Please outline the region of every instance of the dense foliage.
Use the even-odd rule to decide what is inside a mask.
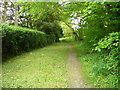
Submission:
[[[2,25],[3,33],[3,54],[7,54],[9,52],[12,54],[16,54],[20,51],[24,50],[27,51],[34,48],[41,47],[45,46],[45,45],[53,43],[55,41],[59,41],[59,38],[62,36],[62,28],[66,30],[64,30],[64,36],[66,36],[70,39],[73,34],[75,38],[75,40],[80,41],[82,40],[82,44],[79,44],[79,48],[77,48],[82,50],[79,52],[83,52],[80,57],[83,59],[83,62],[87,62],[90,67],[92,73],[94,78],[96,78],[96,86],[101,88],[104,83],[104,87],[114,87],[112,88],[118,87],[118,73],[119,67],[118,63],[120,59],[120,54],[119,56],[120,48],[120,2],[36,2],[38,3],[32,2],[19,2],[15,4],[15,3],[10,4],[5,2],[3,6],[4,6],[3,12],[2,15],[2,22],[7,22],[7,18],[8,16],[11,21],[15,16],[14,24],[23,27],[27,27],[28,29],[25,28],[15,27],[10,26]],[[6,14],[9,8],[10,8],[14,11],[14,15],[11,14],[10,16]],[[18,9],[14,7],[18,5]],[[9,22],[9,24],[13,24],[13,22]],[[61,28],[60,24],[60,22],[63,27]],[[28,30],[31,29],[35,29],[35,31],[31,30]],[[64,39],[64,37],[62,41],[66,41]],[[16,15],[19,14],[19,16]],[[74,26],[76,27],[71,27]],[[38,32],[41,31],[43,32]]]
[[[119,31],[119,27],[120,23],[119,21],[120,15],[119,17],[120,12],[119,14],[120,11],[119,6],[120,8],[120,4],[116,2],[117,3],[113,2],[115,3],[90,3],[86,4],[89,6],[82,12],[85,14],[82,14],[84,19],[83,22],[85,22],[85,23],[81,25],[81,29],[78,29],[85,34],[83,34],[83,35],[86,42],[87,43],[92,46],[93,44],[97,42],[102,38],[112,32],[117,32]]]
[[[62,37],[63,33],[62,35],[62,29],[60,25],[56,23],[46,23],[48,24],[44,24],[40,27],[37,29],[39,30],[46,33],[48,35],[56,36],[55,37],[55,41],[58,42],[59,42],[59,38]]]
[[[103,59],[100,61],[101,66],[99,66],[99,65],[93,68],[96,70],[95,73],[100,74],[101,72],[101,74],[109,77],[110,79],[111,77],[111,81],[110,82],[112,86],[113,84],[113,87],[118,87],[118,79],[119,79],[118,75],[120,74],[119,72],[120,66],[119,67],[120,53],[119,55],[120,49],[120,32],[116,32],[114,33],[110,33],[109,36],[104,37],[106,38],[103,38],[100,40],[99,41],[97,44],[97,46],[95,48],[96,51],[104,53],[102,52],[106,52]]]
[[[59,39],[62,35],[62,30],[61,26],[60,26],[58,21],[60,20],[60,10],[58,6],[58,3],[56,2],[36,2],[38,3],[30,2],[2,2],[1,4],[2,12],[4,12],[0,15],[2,15],[2,20],[0,20],[0,22],[4,23],[8,23],[9,25],[13,25],[13,24],[17,26],[17,25],[23,27],[29,28],[32,29],[36,29],[36,30],[45,32],[45,33],[50,35],[52,34],[56,37],[56,41],[59,41]]]
[[[120,2],[91,2],[87,3],[75,2],[69,2],[66,4],[64,4],[65,12],[70,15],[68,16],[77,20],[78,20],[79,23],[74,22],[73,25],[78,25],[79,27],[75,30],[76,34],[77,32],[75,40],[83,40],[81,45],[80,43],[77,49],[80,49],[79,55],[84,62],[89,63],[85,65],[87,65],[91,68],[89,72],[92,72],[94,78],[96,79],[95,82],[94,82],[97,87],[118,87],[118,74],[119,66],[120,54],[119,56],[120,48],[120,29],[119,31],[120,25]]]
[[[2,29],[2,40],[3,48],[2,46],[3,56],[11,55],[15,55],[21,52],[26,51],[30,51],[28,50],[34,49],[39,47],[43,47],[54,42],[55,42],[55,36],[51,35],[47,35],[43,32],[37,31],[38,30],[33,30],[25,28],[14,26],[9,26],[4,24],[0,24],[0,26]]]
[[[60,10],[58,6],[58,3],[56,2],[36,2],[38,3],[30,2],[25,2],[23,3],[19,3],[23,6],[22,7],[19,12],[20,14],[20,19],[22,23],[20,23],[20,26],[29,28],[36,29],[39,31],[42,31],[46,33],[47,34],[52,35],[50,34],[55,35],[56,39],[56,41],[59,41],[59,39],[62,35],[62,30],[61,26],[60,26],[58,21],[60,20]],[[24,15],[25,13],[25,17]]]
[[[120,3],[118,2],[108,2],[104,3],[99,2],[93,3],[94,2],[86,3],[81,3],[71,2],[73,3],[69,3],[66,8],[70,7],[70,6],[74,5],[74,11],[71,13],[75,14],[76,12],[76,15],[74,15],[74,18],[82,17],[79,23],[79,27],[76,31],[79,35],[78,40],[83,39],[83,45],[78,47],[82,47],[84,48],[80,48],[84,50],[83,54],[82,54],[85,61],[90,63],[87,65],[91,64],[91,70],[94,75],[94,77],[97,77],[96,84],[96,86],[101,87],[103,83],[105,85],[102,87],[118,87],[118,70],[120,69],[118,63],[120,59],[119,57],[120,57],[119,53],[120,51],[120,30],[119,32],[120,24],[119,20],[120,18]],[[82,7],[80,8],[78,10],[78,7]],[[85,53],[86,56],[84,56]],[[93,60],[90,59],[94,58],[93,59]],[[107,79],[102,79],[105,78]],[[98,52],[95,52],[96,51]],[[93,63],[95,64],[92,64]]]

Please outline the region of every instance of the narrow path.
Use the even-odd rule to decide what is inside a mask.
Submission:
[[[78,59],[77,59],[75,50],[73,49],[73,45],[69,44],[60,43],[56,43],[56,44],[42,48],[34,50],[30,52],[27,52],[15,57],[10,59],[2,64],[2,68],[3,72],[2,77],[3,75],[2,82],[2,86],[5,88],[85,88],[89,87],[84,83],[82,76],[80,72],[80,64]],[[67,58],[67,63],[66,60],[66,56]],[[67,65],[67,69],[66,67]]]
[[[78,58],[76,57],[76,53],[74,49],[73,50],[73,45],[71,44],[66,44],[68,45],[70,49],[67,62],[67,67],[68,71],[69,75],[68,73],[69,77],[69,81],[68,79],[69,83],[68,84],[69,86],[67,87],[72,88],[86,88],[90,87],[86,85],[83,78],[82,77],[80,71],[80,64]]]

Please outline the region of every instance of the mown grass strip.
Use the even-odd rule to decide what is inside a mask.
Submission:
[[[66,63],[66,59],[68,52],[69,48],[63,44],[58,43],[56,44],[32,51],[27,53],[23,53],[22,55],[14,57],[7,61],[3,63],[3,87],[6,88],[63,88],[67,87],[67,76]]]

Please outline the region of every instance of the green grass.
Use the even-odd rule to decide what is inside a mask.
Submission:
[[[84,78],[88,84],[89,84],[93,87],[98,88],[116,88],[115,84],[117,81],[117,77],[114,75],[110,75],[112,74],[106,75],[104,73],[104,69],[105,71],[106,67],[104,60],[105,55],[102,53],[104,52],[100,53],[95,53],[97,52],[91,53],[93,52],[89,51],[89,47],[86,47],[88,46],[83,43],[85,42],[74,42],[75,44],[74,48],[77,50],[77,54],[80,61],[81,67],[82,76],[84,76]]]
[[[66,42],[67,43],[74,42],[74,40],[73,36],[69,36],[71,37],[63,37],[59,39],[61,42]]]
[[[30,52],[24,53],[22,55],[14,57],[7,61],[3,63],[2,67],[3,71],[3,82],[2,84],[3,88],[66,88],[67,86],[67,76],[66,63],[66,59],[68,52],[69,48],[63,44],[58,43],[56,44],[42,48],[35,50]]]

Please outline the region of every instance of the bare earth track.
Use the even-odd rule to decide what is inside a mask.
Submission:
[[[88,84],[87,86],[86,83],[84,82],[84,78],[83,80],[81,73],[80,72],[80,64],[78,59],[76,55],[76,53],[72,46],[74,45],[71,44],[65,44],[65,45],[69,46],[70,49],[67,61],[67,66],[69,78],[69,81],[68,86],[69,84],[68,88],[89,88]]]

